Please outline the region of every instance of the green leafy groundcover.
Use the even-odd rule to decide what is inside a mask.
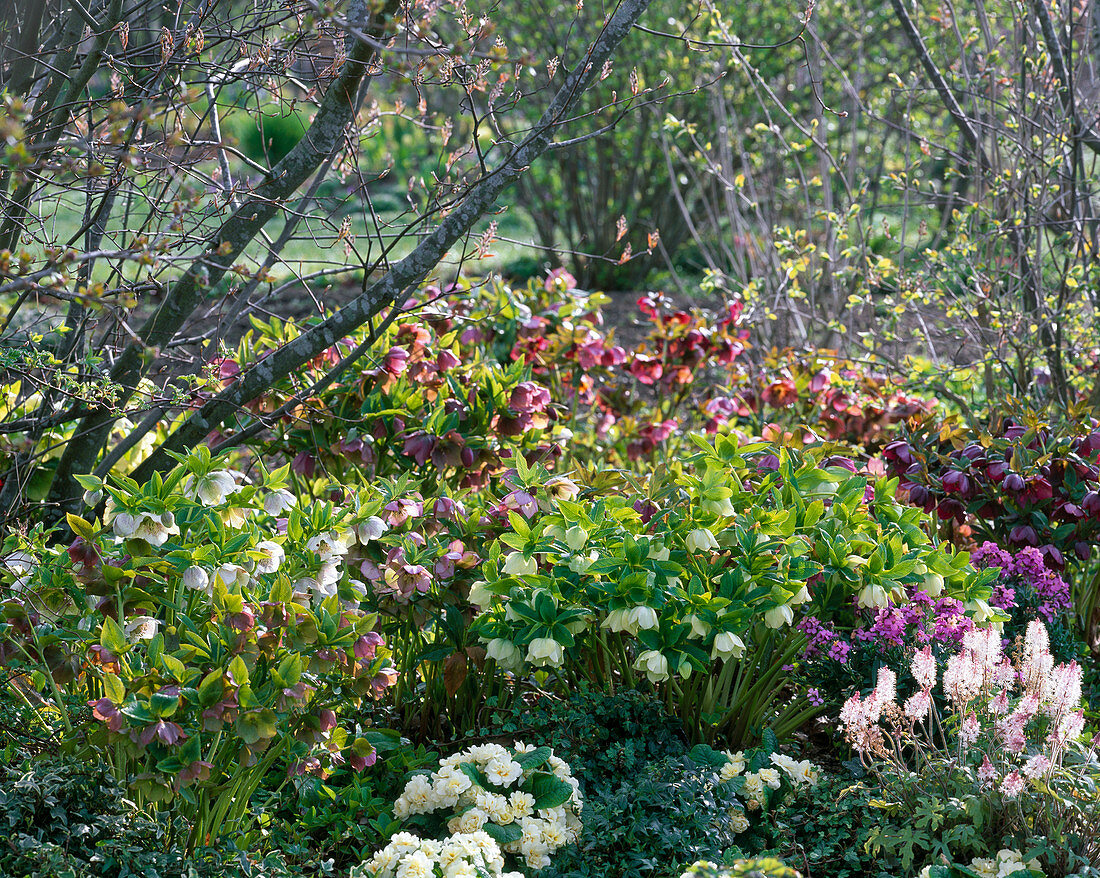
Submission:
[[[52,758],[29,763],[26,767],[0,765],[0,877],[5,878],[212,878],[288,878],[299,873],[281,855],[272,853],[260,859],[227,848],[200,848],[188,856],[179,844],[181,828],[138,812],[127,798],[125,786],[104,770],[79,760]]]
[[[729,867],[719,867],[712,863],[702,862],[695,864],[684,873],[684,878],[733,878],[738,875],[747,878],[801,878],[800,873],[786,866],[778,860],[769,858],[738,861]]]

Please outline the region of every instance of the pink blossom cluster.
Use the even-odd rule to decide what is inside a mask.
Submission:
[[[926,743],[934,748],[933,730],[954,729],[960,760],[979,762],[977,775],[982,784],[991,788],[1000,777],[1000,792],[1011,799],[1020,794],[1026,780],[1039,778],[1059,762],[1067,745],[1081,737],[1085,725],[1082,707],[1082,667],[1075,662],[1055,664],[1045,625],[1036,619],[1030,623],[1014,661],[1003,654],[1000,632],[994,627],[966,631],[959,650],[948,657],[942,676],[941,693],[952,713],[946,720],[937,715],[933,693],[937,680],[937,661],[929,644],[913,653],[909,669],[919,689],[899,707],[896,702],[896,677],[888,667],[880,668],[875,688],[867,699],[855,694],[844,703],[839,719],[848,742],[864,757],[885,757],[901,761],[901,741],[918,742],[914,732],[920,726],[927,732]]]

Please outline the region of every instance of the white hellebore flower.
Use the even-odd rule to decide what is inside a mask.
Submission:
[[[698,528],[691,531],[686,538],[687,550],[695,552],[705,552],[713,550],[719,547],[718,543],[713,533],[709,530],[705,528]]]
[[[669,680],[669,665],[667,660],[661,652],[654,650],[647,650],[640,653],[634,663],[634,669],[645,673],[650,681],[654,683]]]
[[[690,614],[682,620],[689,625],[691,629],[688,637],[692,639],[705,639],[710,631],[710,626],[696,614]]]
[[[627,618],[629,613],[629,608],[619,608],[610,610],[607,616],[600,626],[608,629],[613,632],[620,632],[628,630]]]
[[[495,596],[487,587],[488,584],[483,580],[478,580],[471,585],[468,597],[468,602],[483,611],[491,605]]]
[[[322,561],[329,561],[336,557],[342,556],[348,552],[345,535],[334,530],[330,530],[313,535],[307,542],[307,548],[319,555]]]
[[[659,627],[659,619],[655,610],[649,606],[643,605],[638,605],[629,609],[627,616],[627,628],[633,633],[640,629],[654,629]]]
[[[257,563],[256,570],[262,574],[269,574],[277,571],[285,559],[285,553],[281,545],[271,540],[259,541],[254,550],[264,556]]]
[[[507,575],[517,576],[534,575],[537,571],[537,562],[532,558],[525,558],[521,552],[516,551],[508,555],[502,568],[502,572]]]
[[[140,517],[127,512],[120,512],[114,516],[112,527],[115,535],[123,539],[128,539],[136,532],[137,528],[141,521]]]
[[[730,498],[726,497],[719,500],[703,499],[700,505],[702,510],[722,517],[731,518],[736,516],[736,511],[731,502]]]
[[[569,569],[578,574],[584,574],[599,557],[597,550],[592,550],[586,555],[580,554],[572,556],[567,565]]]
[[[572,552],[578,552],[587,542],[589,535],[587,531],[578,525],[575,525],[567,530],[565,536],[565,541],[567,545]]]
[[[366,545],[370,542],[378,539],[389,529],[389,525],[381,518],[377,516],[370,516],[365,521],[360,523],[357,527],[357,536],[360,543]]]
[[[994,613],[992,609],[986,601],[979,599],[975,599],[964,604],[964,609],[971,614],[974,623],[980,625],[994,618]]]
[[[889,602],[889,597],[884,589],[881,585],[873,583],[863,587],[859,593],[857,603],[859,607],[868,608],[882,608],[888,606]]]
[[[227,563],[219,566],[215,571],[215,583],[219,583],[228,590],[235,588],[242,588],[248,585],[250,578],[249,572],[241,565],[231,563]]]
[[[179,535],[180,531],[175,521],[173,513],[167,511],[158,515],[151,513],[142,513],[138,524],[132,535],[134,538],[146,540],[151,546],[158,547],[164,545],[170,535]]]
[[[226,470],[215,470],[203,476],[189,476],[185,483],[184,492],[192,499],[197,498],[204,506],[219,506],[228,496],[240,489],[233,474]]]
[[[33,555],[18,549],[3,558],[3,564],[11,572],[17,574],[16,578],[11,587],[14,593],[21,593],[30,581],[32,572],[37,562]]]
[[[494,660],[503,668],[510,671],[517,671],[523,666],[523,653],[515,644],[503,638],[493,638],[486,646],[487,655]]]
[[[527,659],[532,665],[557,667],[562,664],[564,657],[564,647],[553,638],[534,638],[527,647]]]
[[[791,607],[786,605],[781,605],[765,611],[765,624],[768,628],[777,629],[793,623],[793,611]]]
[[[293,493],[285,489],[275,489],[266,495],[263,500],[264,510],[270,515],[277,516],[296,505],[296,498]]]
[[[729,632],[722,631],[716,634],[712,648],[711,658],[725,660],[731,658],[740,658],[745,650],[745,645],[740,637]]]
[[[658,547],[656,544],[651,544],[649,550],[648,555],[649,559],[660,561],[665,561],[669,560],[670,554],[670,549],[666,546],[662,546]]]
[[[931,597],[937,597],[942,593],[944,586],[944,579],[942,575],[932,572],[927,572],[924,577],[923,582],[920,588]]]
[[[161,622],[153,617],[145,615],[135,617],[124,624],[124,631],[127,638],[132,643],[143,640],[151,640],[157,635]]]
[[[193,565],[185,570],[182,575],[182,579],[184,586],[190,589],[207,593],[208,596],[212,596],[213,591],[208,573],[201,567]]]

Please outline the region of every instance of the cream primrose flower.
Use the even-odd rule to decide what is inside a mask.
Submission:
[[[735,834],[739,834],[745,832],[750,826],[750,822],[742,809],[738,808],[732,808],[729,810],[730,826]]]
[[[746,646],[740,637],[730,632],[723,631],[716,634],[711,653],[711,659],[727,660],[731,658],[738,659],[744,654]]]
[[[669,663],[661,652],[654,650],[645,650],[638,655],[633,665],[634,669],[644,673],[651,682],[661,682],[669,679]]]
[[[416,851],[403,857],[395,872],[395,878],[434,878],[435,872],[433,861],[422,851]]]
[[[777,629],[784,626],[793,624],[793,611],[791,607],[786,605],[781,605],[765,611],[764,618],[766,627],[773,629]]]
[[[703,528],[697,528],[688,533],[686,540],[686,546],[689,552],[709,552],[719,548],[719,545],[714,535],[709,529]]]
[[[294,507],[297,501],[295,495],[291,492],[285,489],[276,489],[264,495],[263,502],[263,506],[266,513],[272,516],[278,516],[282,513]]]
[[[515,790],[509,796],[509,803],[517,820],[534,814],[535,806],[535,799],[532,794],[519,790]]]
[[[232,473],[226,470],[214,470],[203,476],[189,475],[183,484],[183,492],[188,498],[193,500],[197,499],[204,505],[209,507],[221,505],[230,494],[240,490],[237,482]]]
[[[515,551],[508,555],[502,567],[502,572],[507,575],[520,577],[522,576],[533,575],[537,573],[537,561],[533,558],[526,558],[520,551]]]
[[[515,815],[513,810],[507,799],[502,796],[495,796],[489,808],[488,812],[491,822],[499,826],[506,826],[515,821]]]
[[[735,753],[728,751],[723,752],[728,761],[720,770],[719,776],[722,781],[726,781],[738,776],[744,771],[746,764],[743,752],[739,751]]]
[[[277,572],[285,559],[285,552],[281,545],[271,540],[264,540],[257,543],[255,551],[262,556],[257,562],[256,571],[262,574],[269,574]]]
[[[760,778],[770,789],[775,790],[781,786],[781,776],[779,770],[772,768],[761,768],[757,773]]]
[[[762,796],[765,784],[759,773],[749,773],[745,775],[743,785],[738,794],[743,798],[750,799],[757,799]]]
[[[487,643],[486,650],[488,657],[496,661],[499,666],[505,670],[515,672],[522,668],[524,660],[523,652],[514,644],[504,638],[494,638]]]
[[[522,776],[523,771],[520,764],[509,758],[494,758],[485,767],[485,775],[490,782],[497,786],[508,787]]]
[[[816,785],[818,778],[818,772],[815,766],[808,760],[797,761],[787,755],[776,753],[770,756],[770,761],[787,775],[792,784],[797,785],[807,784]]]
[[[564,662],[564,647],[553,638],[535,638],[528,644],[526,656],[527,661],[536,666],[544,666],[559,667]]]

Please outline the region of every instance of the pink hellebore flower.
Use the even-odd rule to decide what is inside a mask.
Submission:
[[[370,631],[358,638],[354,646],[354,654],[356,658],[363,659],[374,659],[378,646],[384,645],[384,640],[381,635],[374,631]]]
[[[147,747],[153,740],[158,740],[166,745],[171,746],[187,737],[180,725],[160,719],[144,728],[136,737],[136,741],[143,748]]]
[[[402,525],[410,518],[419,518],[423,513],[423,505],[420,501],[404,498],[400,498],[387,504],[384,508],[389,525],[395,527]]]
[[[373,750],[365,756],[353,755],[348,759],[348,764],[354,771],[359,772],[370,766],[374,765],[377,760],[377,751]]]
[[[519,489],[511,492],[502,499],[501,504],[504,510],[518,511],[527,518],[532,518],[537,511],[538,507],[537,502],[532,494],[526,490]]]
[[[383,366],[386,372],[395,377],[406,371],[409,354],[405,349],[398,347],[393,347],[385,354]]]
[[[548,390],[534,382],[526,381],[517,385],[512,391],[509,402],[509,407],[514,411],[522,414],[543,411],[550,402],[550,394]]]

